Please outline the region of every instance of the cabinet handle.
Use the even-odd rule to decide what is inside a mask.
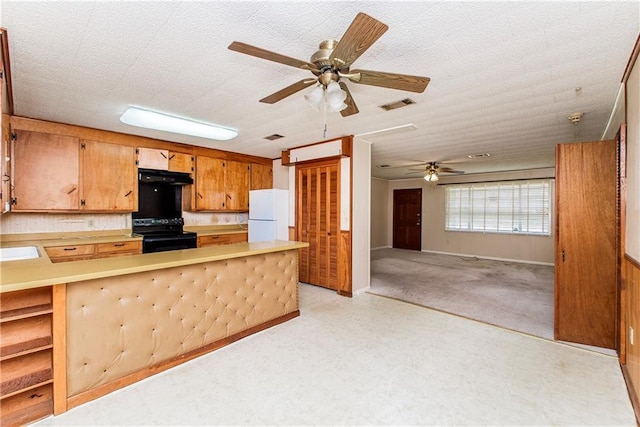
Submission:
[[[227,192],[226,197],[227,199],[231,199],[232,198]]]
[[[64,251],[74,251],[78,249],[75,247],[71,248],[64,248]]]
[[[117,243],[113,245],[115,246],[113,247],[122,247],[126,245],[123,243]]]
[[[160,153],[162,156],[163,157],[166,159],[167,157],[164,153],[160,152]]]
[[[203,198],[203,196],[199,193],[196,194],[201,198]]]
[[[69,195],[78,189],[76,188],[74,188],[70,190],[67,194]]]
[[[127,197],[132,194],[132,191],[127,192],[124,196],[125,197]]]
[[[175,156],[175,154],[173,154],[169,156],[169,160],[173,159]]]
[[[565,252],[563,249],[562,254],[562,260],[564,263],[565,259]]]
[[[216,235],[215,236],[211,236],[212,239],[218,239],[221,237]]]

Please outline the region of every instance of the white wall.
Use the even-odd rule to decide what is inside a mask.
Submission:
[[[289,190],[289,166],[283,166],[282,164],[281,157],[273,160],[272,168],[273,172],[273,188],[278,189],[282,189]]]
[[[389,197],[389,181],[377,178],[371,178],[371,210],[370,245],[371,249],[390,247],[390,243],[388,237],[390,224],[393,222],[389,217],[388,211]]]
[[[444,186],[428,183],[421,178],[417,179],[389,181],[387,212],[387,221],[388,227],[386,239],[387,246],[391,246],[392,239],[393,203],[393,190],[405,188],[423,188],[422,215],[422,251],[429,251],[518,261],[538,263],[553,264],[554,260],[554,237],[553,233],[549,236],[526,236],[486,233],[453,232],[444,230]],[[554,176],[556,171],[552,168],[529,171],[444,177],[438,183],[444,183],[497,180],[529,179]],[[551,217],[553,221],[555,210],[553,204],[555,196],[551,193]],[[551,230],[555,229],[552,221]]]
[[[371,207],[371,178],[370,174],[371,154],[371,144],[362,140],[354,139],[353,143],[352,164],[352,205],[352,236],[352,294],[360,293],[370,287],[370,229]]]

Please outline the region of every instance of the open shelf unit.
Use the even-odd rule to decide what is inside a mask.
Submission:
[[[52,319],[52,287],[45,287],[0,294],[0,367],[2,374],[0,381],[0,424],[4,426],[23,425],[53,414],[53,342]]]

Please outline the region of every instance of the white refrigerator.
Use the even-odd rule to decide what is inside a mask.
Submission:
[[[288,190],[276,189],[265,189],[263,190],[253,190],[249,192],[248,242],[254,242],[276,240],[288,240],[288,215],[289,211],[288,206],[289,201]]]

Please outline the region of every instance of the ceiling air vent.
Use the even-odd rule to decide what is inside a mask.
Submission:
[[[277,134],[273,134],[265,137],[263,138],[271,141],[279,139],[284,137],[283,135]]]
[[[409,98],[407,98],[403,99],[403,100],[392,103],[386,104],[379,107],[387,111],[392,110],[399,108],[404,107],[408,105],[415,104],[416,102]]]

